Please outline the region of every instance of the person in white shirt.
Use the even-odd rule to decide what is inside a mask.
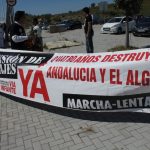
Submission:
[[[34,18],[33,21],[33,29],[32,27],[33,33],[35,38],[33,48],[34,51],[43,51],[43,45],[42,34],[42,30],[39,25],[38,23],[38,19],[36,18]]]

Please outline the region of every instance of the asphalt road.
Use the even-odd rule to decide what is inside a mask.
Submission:
[[[75,30],[72,30],[64,32],[58,33],[49,33],[48,30],[43,31],[43,39],[44,43],[51,41],[67,40],[76,41],[81,43],[81,46],[71,47],[59,49],[52,50],[49,52],[56,53],[54,52],[61,53],[86,53],[85,44],[85,38],[84,34],[83,29],[79,29]],[[99,25],[94,25],[94,33],[95,33],[93,38],[94,48],[95,53],[101,52],[105,52],[109,49],[119,45],[125,45],[125,38],[126,38],[125,34],[118,35],[114,34],[101,34],[100,31],[101,26]],[[133,33],[130,33],[130,45],[140,48],[143,47],[150,47],[150,37],[136,37],[131,34]]]

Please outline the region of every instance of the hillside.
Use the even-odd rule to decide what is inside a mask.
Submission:
[[[82,23],[84,19],[84,16],[82,12],[82,10],[77,10],[79,11],[70,11],[66,13],[57,14],[51,15],[53,14],[47,14],[39,16],[38,17],[38,18],[42,18],[42,20],[47,20],[48,24],[55,24],[63,20],[73,19],[74,20],[80,20]],[[95,15],[98,18],[107,20],[109,18],[116,16],[124,15],[123,11],[119,10],[115,8],[113,3],[108,5],[108,11],[104,13],[100,12],[99,6],[96,4],[89,6],[91,10],[91,14]],[[142,9],[140,14],[148,16],[150,16],[150,0],[143,0],[143,4]]]

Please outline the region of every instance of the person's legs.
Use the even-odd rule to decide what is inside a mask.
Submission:
[[[87,53],[90,53],[89,48],[89,40],[86,36],[86,49]]]
[[[88,37],[86,37],[86,49],[87,53],[93,53],[94,52],[93,41],[92,36]]]
[[[93,41],[93,37],[91,35],[89,38],[89,49],[90,53],[93,53],[94,52]]]

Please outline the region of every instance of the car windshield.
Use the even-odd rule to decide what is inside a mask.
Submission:
[[[113,18],[109,20],[108,23],[114,23],[119,22],[123,19],[121,18]]]

